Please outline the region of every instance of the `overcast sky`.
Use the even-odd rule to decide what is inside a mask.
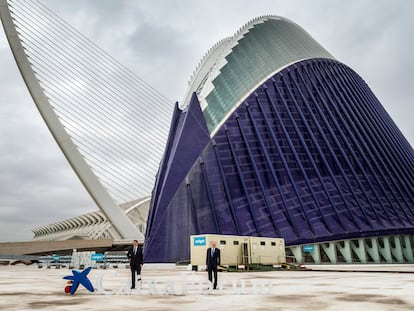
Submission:
[[[177,0],[169,1],[139,0],[74,0],[70,1],[42,0],[45,5],[150,84],[171,100],[171,110],[175,100],[181,101],[186,91],[188,80],[193,70],[206,51],[219,40],[232,34],[246,22],[257,16],[272,14],[289,18],[304,28],[338,60],[353,68],[369,85],[410,143],[414,147],[414,105],[413,101],[414,76],[414,34],[414,1],[407,0],[381,1],[377,0],[275,1],[226,0],[192,1]],[[65,159],[40,116],[21,78],[2,29],[0,36],[0,241],[25,241],[34,237],[30,229],[97,210],[95,205],[88,195]]]

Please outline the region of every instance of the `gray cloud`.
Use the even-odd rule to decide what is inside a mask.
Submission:
[[[340,61],[348,65],[361,75],[372,89],[412,145],[414,145],[414,126],[411,119],[414,114],[411,91],[413,80],[414,62],[411,55],[414,48],[414,2],[404,0],[390,1],[341,1],[304,0],[282,1],[250,1],[244,0],[214,1],[127,1],[76,0],[70,1],[44,0],[44,4],[114,57],[171,99],[171,110],[175,100],[181,101],[185,94],[187,83],[192,71],[205,52],[216,42],[225,37],[231,35],[247,21],[259,15],[274,14],[288,17],[303,27]],[[0,31],[0,231],[0,241],[30,240],[32,236],[30,229],[53,222],[83,214],[97,209],[61,153],[36,109],[20,76],[3,33]]]

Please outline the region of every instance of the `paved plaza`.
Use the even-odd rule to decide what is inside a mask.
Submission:
[[[324,266],[313,266],[319,271],[228,272],[218,273],[221,282],[219,290],[208,290],[207,272],[194,272],[184,267],[147,266],[144,270],[142,288],[131,291],[129,287],[130,273],[128,269],[92,269],[88,276],[96,289],[93,294],[80,285],[74,296],[63,292],[67,282],[62,277],[73,274],[68,268],[56,269],[39,268],[35,265],[27,266],[21,265],[0,267],[0,310],[123,310],[130,308],[141,310],[314,310],[414,310],[414,272],[414,267],[408,266],[382,267],[382,269],[396,272],[380,272],[381,267],[357,266],[351,266],[353,271],[346,272],[332,271],[321,271]],[[346,270],[339,265],[336,269]],[[366,272],[353,272],[359,269]]]

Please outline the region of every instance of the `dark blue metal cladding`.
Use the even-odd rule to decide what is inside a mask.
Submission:
[[[189,235],[208,233],[281,237],[290,245],[374,236],[409,233],[414,233],[414,151],[363,80],[351,69],[337,61],[325,59],[314,59],[296,63],[276,74],[255,90],[228,118],[192,164],[185,177],[180,180],[175,193],[161,206],[156,207],[162,217],[153,216],[151,228],[147,232],[145,258],[146,262],[170,262],[189,259]],[[169,185],[157,178],[157,184]],[[163,198],[155,197],[152,202],[159,202]],[[176,159],[186,156],[175,153]],[[152,203],[150,216],[155,208]]]
[[[168,235],[173,236],[185,234],[188,230],[192,232],[206,229],[205,225],[198,223],[198,213],[204,218],[205,212],[201,206],[194,202],[207,202],[205,191],[198,189],[197,185],[204,186],[200,184],[193,185],[185,182],[186,176],[204,148],[210,141],[209,133],[197,98],[194,94],[187,110],[180,110],[177,103],[174,111],[165,153],[159,169],[152,195],[151,206],[148,216],[146,236],[146,252],[150,258],[159,253],[166,252],[171,257],[163,257],[163,261],[173,261],[178,258],[183,250],[169,249],[170,245],[164,245],[165,239],[157,239],[161,236]],[[187,253],[190,246],[186,243],[181,246]],[[199,171],[192,170],[192,175],[200,178]],[[206,210],[209,215],[214,211],[207,205]],[[179,224],[184,227],[178,227],[174,224]]]

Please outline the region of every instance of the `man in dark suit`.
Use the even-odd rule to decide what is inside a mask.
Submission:
[[[131,289],[135,289],[135,270],[138,276],[138,281],[141,281],[141,271],[143,264],[143,254],[142,247],[139,246],[137,240],[134,240],[133,243],[132,247],[129,248],[127,253],[127,257],[129,260],[131,272],[132,280],[132,284]]]
[[[217,273],[218,267],[220,264],[220,249],[216,248],[216,243],[217,242],[213,241],[211,243],[211,247],[207,249],[206,259],[206,263],[208,274],[208,278],[211,283],[213,283],[213,288],[216,289],[217,287]],[[214,284],[213,281],[213,272],[214,274]]]

